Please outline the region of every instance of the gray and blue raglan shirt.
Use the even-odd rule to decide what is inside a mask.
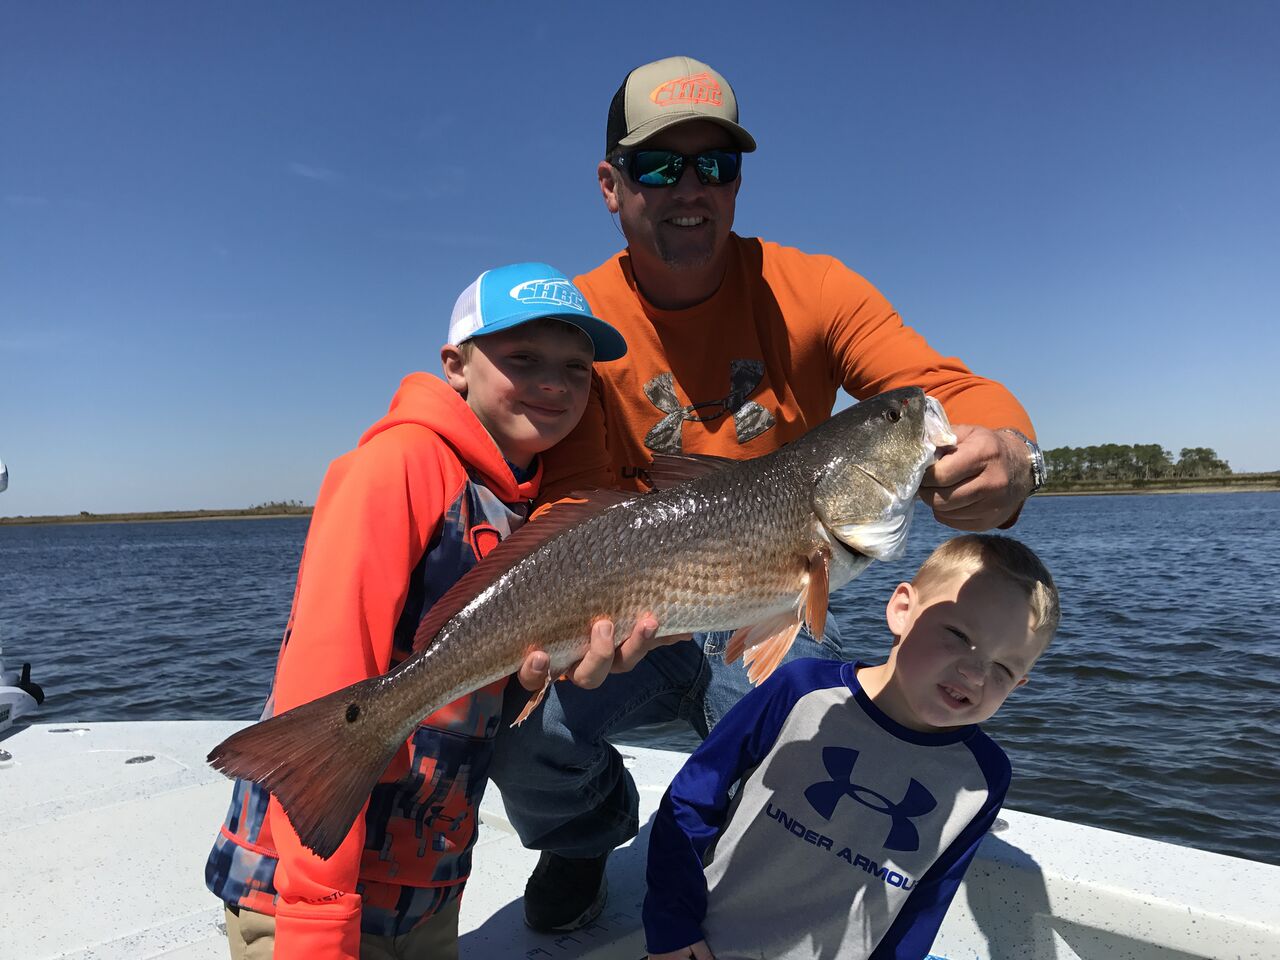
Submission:
[[[672,782],[653,821],[643,916],[649,952],[669,952],[705,939],[718,960],[804,958],[925,958],[962,876],[1004,800],[1011,770],[1005,753],[976,724],[941,733],[923,733],[901,726],[878,709],[857,683],[858,664],[799,659],[784,665],[728,712]]]

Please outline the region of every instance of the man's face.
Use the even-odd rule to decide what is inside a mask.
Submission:
[[[600,164],[601,185],[609,211],[618,214],[631,256],[675,270],[696,269],[710,265],[725,248],[733,223],[736,199],[742,176],[727,185],[703,185],[689,162],[679,182],[671,187],[649,187],[635,183],[626,171]],[[721,127],[706,120],[685,122],[663,131],[641,144],[646,149],[670,149],[690,156],[709,149],[736,150],[732,137]]]
[[[1012,690],[1026,682],[1027,674],[1044,645],[1033,629],[1031,606],[1026,596],[1005,578],[986,570],[969,573],[956,572],[919,590],[910,584],[899,584],[885,611],[890,629],[899,639],[893,654],[893,672],[886,689],[886,712],[908,727],[921,730],[936,730],[983,722],[997,711]]]
[[[506,458],[523,470],[535,456],[559,442],[576,426],[585,409],[590,388],[593,353],[591,341],[581,330],[560,321],[538,320],[506,330],[475,337],[468,358],[455,345],[447,345],[441,350],[446,379],[464,398]]]

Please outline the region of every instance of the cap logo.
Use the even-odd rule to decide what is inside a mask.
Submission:
[[[524,304],[548,305],[558,307],[566,307],[576,311],[585,313],[586,307],[584,298],[568,280],[557,278],[548,278],[527,281],[516,286],[509,293],[512,299]]]
[[[664,107],[682,104],[708,104],[719,107],[723,105],[722,91],[717,82],[710,74],[705,71],[701,74],[673,79],[658,86],[649,95],[650,100],[660,107]]]

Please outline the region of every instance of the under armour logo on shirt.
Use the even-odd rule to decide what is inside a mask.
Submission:
[[[911,851],[919,850],[919,834],[912,820],[932,811],[937,805],[937,801],[926,787],[912,777],[902,799],[896,803],[871,788],[853,783],[850,779],[860,752],[853,749],[828,746],[822,750],[822,759],[830,780],[815,783],[804,791],[804,796],[819,815],[829,820],[841,799],[847,796],[867,808],[890,817],[891,825],[883,847],[890,850]]]
[[[667,372],[651,379],[643,388],[646,395],[655,406],[666,415],[646,434],[645,445],[651,450],[662,453],[682,453],[682,426],[684,422],[711,422],[727,414],[733,415],[738,443],[744,444],[774,426],[775,417],[758,403],[745,399],[760,385],[764,375],[764,363],[759,360],[739,360],[730,362],[730,390],[725,399],[681,405],[677,398],[672,374]]]

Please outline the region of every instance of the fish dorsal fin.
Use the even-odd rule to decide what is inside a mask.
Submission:
[[[655,490],[667,489],[680,483],[713,473],[727,466],[741,461],[718,456],[697,454],[655,454],[652,463],[647,469],[648,478]]]
[[[415,631],[413,646],[414,651],[427,647],[447,622],[511,567],[557,535],[614,505],[637,497],[634,493],[602,489],[574,493],[563,499],[543,505],[536,510],[529,521],[502,541],[477,563],[434,603]]]

